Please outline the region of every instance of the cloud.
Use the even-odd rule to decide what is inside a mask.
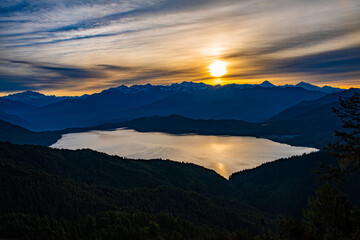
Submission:
[[[127,71],[132,69],[134,68],[123,66],[119,66],[104,64],[101,64],[97,65],[97,66],[102,68],[106,70],[117,71]]]
[[[9,63],[15,71],[22,65],[28,66],[31,72],[18,72],[12,75],[0,71],[0,91],[6,91],[32,90],[50,89],[57,90],[72,88],[78,90],[99,90],[120,85],[143,84],[149,82],[149,80],[155,79],[163,84],[169,84],[180,77],[184,79],[193,78],[197,75],[197,68],[191,68],[175,70],[170,69],[149,67],[150,66],[134,67],[120,66],[116,65],[100,64],[95,66],[91,69],[85,69],[73,66],[53,65],[47,65],[42,63],[19,60],[0,59],[0,63]],[[122,78],[117,78],[118,74],[125,74]],[[106,78],[106,76],[115,74],[113,78]],[[105,78],[107,81],[101,81]]]
[[[288,59],[283,59],[275,64],[278,71],[291,73],[292,72],[314,73],[317,74],[332,74],[358,72],[360,71],[360,45],[349,48],[331,51],[308,55],[301,57],[292,58]]]
[[[22,11],[29,7],[30,5],[26,1],[22,1],[18,3],[14,2],[16,3],[13,5],[4,6],[0,6],[0,14],[5,14],[5,15],[16,12]]]
[[[1,74],[0,72],[0,92],[14,91],[29,90],[35,89],[34,84],[34,83],[38,83],[38,79],[36,77],[32,76],[22,76],[20,77],[15,75],[11,75]]]
[[[101,78],[105,76],[105,73],[101,71],[91,70],[82,68],[74,67],[70,67],[58,65],[47,65],[39,63],[26,61],[12,60],[1,59],[4,61],[6,61],[10,63],[27,65],[33,68],[44,70],[49,73],[54,73],[54,75],[65,78],[82,78],[86,79],[91,78]]]
[[[81,89],[85,90],[89,83],[98,79],[102,79],[106,77],[106,73],[100,69],[86,69],[72,66],[56,65],[49,65],[36,62],[17,60],[0,59],[0,64],[4,65],[4,63],[8,64],[7,70],[11,68],[12,72],[0,70],[0,92],[5,92],[25,90],[34,90],[51,89],[55,90],[64,89]],[[23,66],[27,67],[25,71]]]
[[[360,1],[350,0],[340,3],[336,0],[301,1],[293,0],[257,1],[243,0],[239,1],[233,0],[220,1],[214,0],[148,0],[108,1],[82,0],[78,1],[64,0],[27,0],[25,1],[0,1],[0,47],[1,57],[9,61],[0,61],[0,73],[4,77],[0,81],[6,82],[8,92],[12,86],[18,90],[23,83],[24,89],[32,88],[40,88],[90,91],[103,87],[113,87],[119,84],[150,83],[167,83],[185,81],[206,81],[211,78],[206,67],[214,60],[221,59],[229,63],[229,74],[223,78],[233,82],[245,79],[255,79],[271,78],[273,82],[306,78],[319,83],[321,74],[332,80],[341,77],[344,84],[354,82],[359,59],[353,55],[358,53],[356,42],[360,35],[359,21]],[[29,81],[20,81],[21,75]]]
[[[294,36],[289,36],[279,40],[271,42],[268,46],[254,47],[250,49],[244,49],[238,52],[233,52],[223,58],[227,58],[231,59],[233,58],[252,57],[256,57],[260,58],[264,55],[274,53],[285,51],[287,50],[300,49],[307,47],[319,45],[338,38],[357,32],[357,30],[353,27],[344,27],[337,29],[323,29]]]

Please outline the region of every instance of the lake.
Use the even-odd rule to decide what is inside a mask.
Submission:
[[[208,136],[191,134],[185,135],[177,135],[154,132],[143,133],[127,129],[118,129],[111,131],[94,131],[79,133],[66,134],[54,144],[50,147],[56,148],[75,149],[89,148],[112,155],[116,155],[136,159],[157,159],[155,158],[169,159],[181,162],[191,162],[214,170],[221,175],[227,178],[233,173],[241,170],[255,167],[267,162],[286,157],[317,151],[315,148],[301,147],[296,147],[279,143],[266,139],[252,137],[232,136]]]

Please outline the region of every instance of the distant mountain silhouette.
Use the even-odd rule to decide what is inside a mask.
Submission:
[[[341,127],[341,122],[332,111],[332,108],[338,107],[338,99],[352,96],[354,92],[360,92],[360,89],[351,89],[340,93],[334,93],[312,101],[305,101],[287,109],[266,121],[262,123],[251,123],[239,120],[228,120],[224,119],[214,120],[210,120],[192,119],[177,115],[173,115],[165,117],[157,116],[140,118],[116,124],[105,124],[95,129],[107,129],[119,127],[127,127],[140,131],[149,132],[154,131],[179,134],[184,133],[194,133],[206,135],[223,135],[263,137],[277,141],[299,146],[307,146],[321,148],[326,145],[334,139],[334,131]]]
[[[342,92],[330,94],[315,100],[307,101],[302,102],[279,113],[269,119],[268,121],[286,120],[293,119],[299,119],[306,114],[308,118],[312,111],[315,114],[321,115],[320,111],[321,112],[331,112],[331,107],[338,107],[339,97],[344,98],[352,96],[356,92],[360,93],[360,89],[352,88]],[[333,113],[330,118],[331,119],[337,118]]]
[[[297,146],[306,146],[320,148],[326,145],[334,139],[334,130],[341,128],[341,122],[332,111],[332,108],[338,107],[338,99],[351,96],[355,92],[360,92],[360,89],[351,89],[340,93],[330,94],[313,101],[305,101],[289,108],[269,119],[260,123],[248,122],[240,120],[228,119],[216,119],[210,120],[198,118],[194,119],[174,114],[166,116],[155,116],[145,117],[124,121],[103,123],[91,126],[78,128],[68,128],[63,130],[48,132],[44,133],[45,139],[33,141],[30,138],[25,141],[20,133],[12,135],[12,130],[7,132],[0,140],[9,141],[16,143],[25,143],[46,145],[50,145],[56,142],[61,136],[61,134],[90,131],[91,130],[106,130],[125,127],[145,132],[161,132],[177,134],[195,133],[205,135],[255,136],[270,139],[275,141]],[[151,103],[147,113],[151,114],[153,109],[160,111],[162,106],[165,114],[173,102],[168,100],[172,98],[178,99],[179,95],[167,97],[168,101],[160,100],[158,106],[152,107],[158,103]],[[194,99],[190,97],[185,99],[185,105],[174,106],[176,111],[189,106]],[[128,116],[136,116],[136,111],[128,110]],[[70,102],[74,100],[64,100],[60,104],[68,101]],[[7,125],[3,125],[3,129],[7,130]],[[143,112],[145,112],[145,107],[141,107]],[[28,137],[28,130],[24,129]],[[59,122],[62,118],[59,115]],[[18,129],[13,132],[20,132]],[[11,117],[17,117],[12,114]],[[22,121],[19,117],[18,121]]]
[[[53,95],[49,96],[42,94],[38,92],[30,91],[24,91],[26,92],[17,93],[6,96],[4,98],[11,100],[20,102],[28,104],[34,106],[39,107],[54,103],[61,101],[65,99],[73,98],[77,98],[75,97],[58,97]]]
[[[326,93],[337,93],[342,91],[342,89],[332,87],[328,86],[319,87],[315,85],[310,84],[305,82],[301,82],[293,86],[296,87],[300,87],[307,90],[312,91],[320,91]]]
[[[301,136],[293,139],[293,141],[289,141],[290,144],[297,144],[299,141],[307,145],[312,142],[318,145],[324,145],[334,139],[334,130],[338,130],[342,125],[341,122],[331,109],[339,107],[339,97],[344,98],[352,96],[356,92],[360,93],[360,89],[353,88],[343,92],[330,94],[316,100],[310,101],[306,101],[289,108],[278,114],[270,118],[267,122],[270,125],[281,125],[286,129],[291,128],[301,130]]]
[[[275,85],[268,81],[265,81],[260,84],[259,85],[259,86],[264,87],[277,87]]]
[[[0,111],[0,120],[2,120],[11,123],[15,125],[21,126],[21,127],[29,129],[34,129],[38,128],[21,117],[17,115],[9,114]]]
[[[118,121],[146,116],[159,115],[166,116],[172,114],[177,114],[191,118],[208,119],[231,119],[242,120],[252,122],[258,122],[263,120],[305,99],[313,99],[324,94],[317,92],[311,92],[298,88],[269,88],[257,87],[246,89],[237,89],[224,87],[212,90],[200,91],[196,93],[177,93],[164,98],[136,108],[131,108],[123,110],[111,112],[93,117],[93,123],[86,125],[91,125],[95,122],[100,123],[97,119],[106,119],[102,122],[120,122]]]
[[[28,104],[20,102],[7,99],[3,97],[0,97],[0,111],[6,113],[6,114],[21,115],[34,108],[34,107]]]
[[[29,122],[34,126],[33,130],[55,130],[73,127],[87,127],[109,122],[119,122],[136,118],[156,115],[167,116],[173,114],[177,114],[191,118],[208,119],[233,119],[254,122],[260,122],[288,108],[305,100],[313,100],[326,95],[320,91],[310,91],[300,87],[288,86],[276,86],[267,81],[259,85],[244,85],[234,84],[213,86],[202,83],[184,82],[180,84],[174,84],[167,86],[139,85],[135,85],[130,87],[122,86],[105,90],[99,93],[77,98],[60,99],[31,92],[15,95],[11,97],[40,106],[36,108],[29,105],[29,109],[15,114]],[[34,100],[34,96],[38,100],[44,98],[44,102],[58,101],[43,106]]]

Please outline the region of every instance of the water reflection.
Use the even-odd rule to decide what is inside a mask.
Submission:
[[[223,176],[228,177],[231,173],[245,169],[254,167],[266,162],[285,157],[316,151],[314,148],[300,147],[294,147],[264,139],[249,137],[215,136],[191,135],[174,135],[159,133],[142,133],[132,130],[118,129],[114,131],[94,131],[82,133],[66,134],[56,143],[51,147],[58,148],[77,149],[88,148],[114,155],[124,156],[129,158],[140,159],[148,159],[161,158],[194,163],[214,170]]]

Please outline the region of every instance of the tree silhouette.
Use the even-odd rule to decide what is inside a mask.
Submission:
[[[328,182],[325,182],[316,192],[316,196],[308,200],[308,209],[303,210],[304,221],[307,235],[312,239],[336,240],[337,239],[357,239],[352,237],[358,236],[359,227],[358,223],[359,219],[359,211],[349,203],[346,196],[335,189],[331,188]]]
[[[360,94],[356,92],[351,97],[342,99],[342,98],[339,99],[340,105],[339,109],[333,108],[334,113],[340,118],[343,124],[340,131],[335,130],[335,135],[339,139],[334,143],[330,143],[326,148],[330,153],[333,156],[337,159],[339,163],[339,167],[331,166],[326,166],[327,170],[325,172],[325,178],[333,179],[332,178],[345,180],[343,179],[347,174],[351,173],[360,168]]]

